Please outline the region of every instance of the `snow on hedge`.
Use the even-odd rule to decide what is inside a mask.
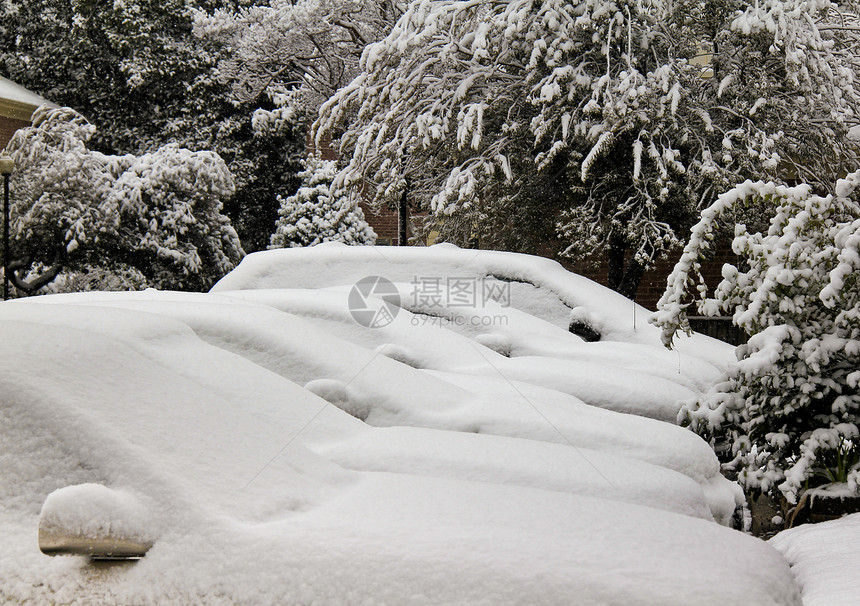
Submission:
[[[854,190],[860,182],[859,170],[836,182],[834,195],[820,196],[807,184],[790,187],[772,183],[746,181],[726,193],[705,210],[670,277],[653,322],[663,328],[663,340],[670,345],[675,332],[690,329],[686,311],[691,307],[707,315],[731,315],[733,323],[749,335],[749,343],[738,348],[738,360],[719,383],[703,397],[684,406],[679,417],[703,436],[730,446],[741,483],[750,489],[779,494],[795,504],[805,490],[833,482],[847,484],[856,494],[860,477],[860,453],[857,446],[860,399],[858,392],[860,355],[860,207]],[[751,209],[770,218],[766,229],[735,225],[732,249],[742,262],[723,265],[722,280],[710,296],[701,275],[701,265],[722,225],[735,223],[735,213]]]

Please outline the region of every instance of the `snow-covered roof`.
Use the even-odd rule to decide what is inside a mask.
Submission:
[[[0,116],[20,120],[29,121],[34,110],[43,104],[54,105],[54,104],[35,93],[7,79],[0,76]]]

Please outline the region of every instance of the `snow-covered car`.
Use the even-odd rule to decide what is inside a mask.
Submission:
[[[87,293],[30,298],[0,305],[0,442],[2,449],[0,599],[7,602],[319,604],[800,604],[800,594],[785,559],[769,544],[729,528],[743,496],[724,476],[708,443],[673,422],[681,403],[708,388],[733,356],[731,347],[699,335],[681,339],[674,352],[663,349],[646,310],[544,258],[443,246],[415,249],[332,245],[254,253],[206,294],[165,292]],[[107,554],[132,544],[143,558],[106,566],[85,557],[48,557],[37,547],[41,522],[44,551]]]

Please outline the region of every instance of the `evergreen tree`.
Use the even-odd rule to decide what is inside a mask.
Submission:
[[[323,160],[312,156],[307,160],[305,170],[298,175],[304,180],[302,185],[295,194],[286,198],[279,198],[281,206],[275,232],[271,237],[270,248],[278,248],[310,246],[324,242],[335,241],[353,245],[373,244],[377,236],[366,222],[362,211],[346,192],[333,186],[332,182],[337,171],[335,162]]]

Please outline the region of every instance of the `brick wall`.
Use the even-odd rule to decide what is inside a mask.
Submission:
[[[636,302],[649,309],[656,310],[656,306],[666,288],[668,277],[683,251],[679,248],[669,253],[666,259],[658,261],[655,267],[645,273],[638,289],[636,297]],[[722,268],[725,263],[738,264],[738,258],[731,250],[729,243],[725,242],[718,246],[715,253],[711,259],[702,264],[702,272],[709,290],[712,291],[722,279]],[[607,270],[606,266],[592,267],[582,263],[561,260],[562,265],[572,272],[582,275],[603,285],[607,285]]]
[[[637,303],[653,311],[666,288],[667,278],[681,255],[680,248],[668,254],[666,259],[660,260],[654,268],[645,273],[638,289],[636,299]],[[397,245],[398,237],[398,219],[396,210],[384,208],[375,213],[367,204],[361,203],[367,221],[378,235],[378,245]],[[706,283],[711,291],[720,282],[723,263],[737,264],[737,258],[731,250],[727,240],[717,246],[717,250],[712,259],[703,264],[702,270]],[[565,259],[557,259],[568,270],[593,280],[603,285],[607,284],[607,266],[597,266]],[[554,259],[554,254],[548,250],[537,253]],[[410,215],[411,222],[418,219],[421,215]]]
[[[395,211],[385,208],[381,208],[378,212],[373,210],[367,203],[361,202],[359,205],[365,214],[365,218],[374,230],[377,235],[377,244],[382,245],[396,245],[398,237],[398,217]]]
[[[4,149],[11,138],[17,130],[30,125],[30,122],[0,116],[0,149]]]
[[[360,206],[365,214],[365,218],[377,234],[377,245],[398,245],[398,211],[384,207],[375,212],[366,202],[360,202]],[[411,240],[415,235],[413,227],[419,227],[423,216],[426,216],[427,212],[417,213],[410,211],[409,220],[407,228],[407,237]]]
[[[667,259],[660,261],[655,268],[646,273],[637,293],[637,299],[642,305],[651,309],[656,309],[656,305],[666,288],[666,282],[669,274],[680,257],[682,251],[678,249],[669,255]],[[726,241],[717,246],[715,252],[710,259],[702,264],[702,273],[710,293],[722,281],[722,266],[727,263],[737,266],[739,261],[731,249],[730,242]]]

